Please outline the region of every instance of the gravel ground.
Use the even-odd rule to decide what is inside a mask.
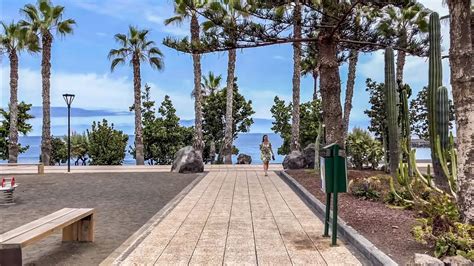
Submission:
[[[429,253],[430,249],[414,240],[410,232],[415,222],[416,213],[414,211],[390,208],[382,202],[365,200],[355,197],[349,193],[339,193],[339,216],[346,222],[380,249],[401,265],[405,265],[414,255],[414,253]],[[314,171],[296,170],[289,170],[288,173],[324,204],[326,200],[325,195],[321,189],[321,179],[317,177]],[[381,172],[349,170],[348,178],[351,179],[367,177],[378,174]]]
[[[97,265],[164,206],[198,176],[193,174],[153,173],[89,173],[87,174],[47,174],[42,176],[34,175],[15,176],[16,182],[20,184],[15,192],[16,204],[9,206],[0,206],[0,234],[20,226],[65,207],[83,207],[96,209],[96,226],[95,235],[97,240],[93,243],[61,243],[61,232],[57,233],[23,249],[23,263],[30,265]]]

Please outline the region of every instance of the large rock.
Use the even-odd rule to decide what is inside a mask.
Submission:
[[[474,263],[471,261],[459,255],[456,256],[446,257],[442,261],[446,264],[444,265],[459,266],[466,266],[473,265]]]
[[[308,145],[303,149],[303,155],[305,159],[306,163],[306,168],[310,168],[313,169],[315,165],[315,145],[316,144],[312,143]]]
[[[426,254],[423,254],[415,253],[415,255],[412,259],[408,264],[408,265],[425,266],[444,266],[444,263],[440,260],[436,258],[430,256]]]
[[[171,170],[172,172],[187,173],[196,173],[204,171],[204,165],[201,153],[197,151],[191,146],[187,146],[182,148],[176,153],[175,158]]]
[[[307,163],[306,162],[305,158],[301,152],[299,151],[294,151],[289,154],[290,155],[285,156],[285,157],[282,164],[284,169],[301,169],[305,168]]]
[[[251,156],[246,154],[239,154],[237,158],[237,164],[251,164],[252,160]]]

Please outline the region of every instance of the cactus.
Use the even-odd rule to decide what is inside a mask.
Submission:
[[[388,134],[389,158],[390,172],[393,176],[397,176],[397,170],[400,158],[399,136],[398,119],[398,96],[395,79],[394,62],[394,54],[392,48],[388,47],[385,51],[385,107],[387,116],[386,123]]]
[[[428,91],[428,101],[427,105],[428,109],[428,128],[434,174],[437,181],[441,183],[445,183],[446,178],[443,173],[440,164],[437,152],[436,151],[436,138],[440,132],[437,126],[438,119],[437,118],[438,90],[442,85],[441,45],[440,22],[438,13],[434,12],[430,14],[429,23],[429,68]]]
[[[437,103],[435,107],[436,119],[436,132],[439,137],[442,150],[448,148],[449,128],[449,107],[448,92],[445,86],[440,86],[437,91],[436,99]]]
[[[401,110],[400,118],[400,122],[402,131],[401,132],[403,144],[402,145],[403,158],[404,162],[407,162],[408,166],[408,174],[413,177],[413,166],[409,158],[409,153],[411,149],[411,133],[410,128],[409,111],[409,107],[408,103],[409,93],[411,94],[411,90],[409,86],[405,85],[399,84],[400,89],[400,112]]]

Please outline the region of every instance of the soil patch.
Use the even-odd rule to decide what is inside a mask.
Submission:
[[[153,173],[88,173],[86,174],[56,174],[15,176],[16,181],[21,184],[15,192],[16,204],[9,206],[0,206],[0,234],[30,222],[65,207],[83,207],[96,209],[96,216],[95,243],[61,243],[61,232],[55,234],[23,249],[23,263],[29,265],[97,265],[103,260],[152,217],[156,213],[198,176],[193,174]]]
[[[416,212],[409,210],[395,209],[389,207],[381,201],[375,201],[363,200],[348,193],[341,193],[339,196],[339,215],[347,224],[351,226],[399,264],[404,265],[413,257],[414,253],[429,253],[430,249],[414,240],[410,232],[413,226],[416,222],[415,218]],[[311,193],[323,203],[325,203],[325,194],[321,189],[321,179],[316,175],[314,171],[304,170],[288,170],[287,173],[293,177]],[[372,171],[367,171],[349,170],[348,179],[363,178],[383,173],[382,172]]]

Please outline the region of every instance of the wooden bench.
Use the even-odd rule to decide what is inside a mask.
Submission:
[[[37,166],[38,174],[44,174],[44,164],[42,163],[2,163],[0,166],[8,166],[6,167],[13,166]]]
[[[75,241],[94,242],[94,216],[95,210],[90,208],[65,208],[60,210],[32,222],[0,235],[0,265],[22,265],[22,248],[32,244],[62,229],[62,241]]]

